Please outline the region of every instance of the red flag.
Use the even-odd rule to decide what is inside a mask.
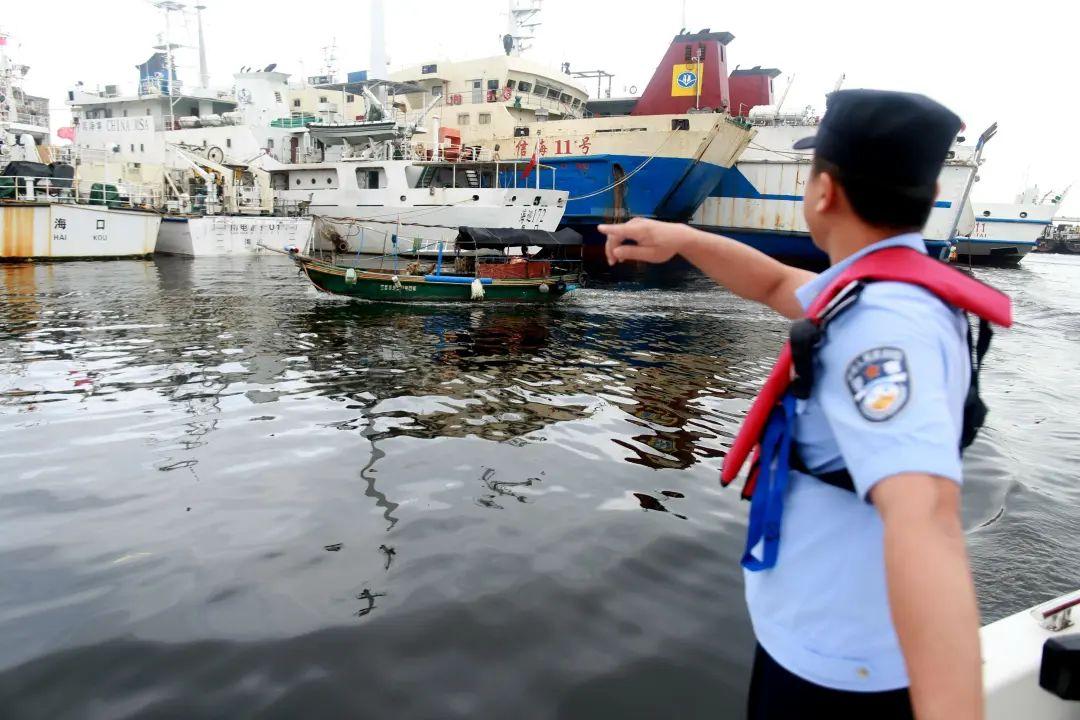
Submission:
[[[536,151],[534,147],[534,152],[531,157],[528,163],[522,173],[523,180],[527,180],[533,170],[537,167],[538,163],[538,159]]]

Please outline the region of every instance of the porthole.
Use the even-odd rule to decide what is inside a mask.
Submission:
[[[987,210],[984,210],[982,214],[985,217],[989,217],[991,213]]]
[[[332,184],[332,179],[328,177],[326,180],[326,181],[328,185]]]
[[[401,202],[405,202],[406,201],[406,197],[407,196],[403,195],[399,197]]]
[[[475,201],[479,201],[479,195],[474,194],[472,197],[472,200]]]
[[[1026,218],[1028,217],[1028,213],[1026,211],[1022,211],[1021,213],[1020,211],[1020,218]]]
[[[301,183],[301,181],[298,177],[296,180],[296,185],[298,185],[298,187]]]

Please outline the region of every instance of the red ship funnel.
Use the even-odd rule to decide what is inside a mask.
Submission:
[[[707,29],[697,33],[687,33],[676,35],[630,115],[682,114],[695,109],[720,111],[731,108],[725,46],[735,38],[731,33],[723,32],[712,33]]]
[[[734,116],[747,117],[753,107],[772,105],[774,96],[773,79],[782,73],[779,69],[756,66],[749,69],[742,69],[738,67],[732,71],[729,78],[730,98],[730,113]]]

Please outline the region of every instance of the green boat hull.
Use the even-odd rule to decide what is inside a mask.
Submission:
[[[486,302],[549,303],[562,298],[579,283],[578,275],[564,275],[552,277],[515,280],[495,280],[483,286],[483,299],[473,299],[471,283],[439,281],[417,276],[399,275],[396,283],[391,274],[356,271],[350,275],[349,269],[301,256],[294,256],[294,260],[318,289],[336,295],[381,302]]]

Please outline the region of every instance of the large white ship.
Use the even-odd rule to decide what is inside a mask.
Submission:
[[[141,209],[146,199],[137,187],[134,194],[120,194],[115,187],[77,177],[70,154],[49,145],[50,131],[47,99],[26,94],[22,84],[29,68],[13,61],[9,53],[9,35],[0,32],[0,239],[0,260],[142,257],[152,253],[160,221],[158,214]]]

